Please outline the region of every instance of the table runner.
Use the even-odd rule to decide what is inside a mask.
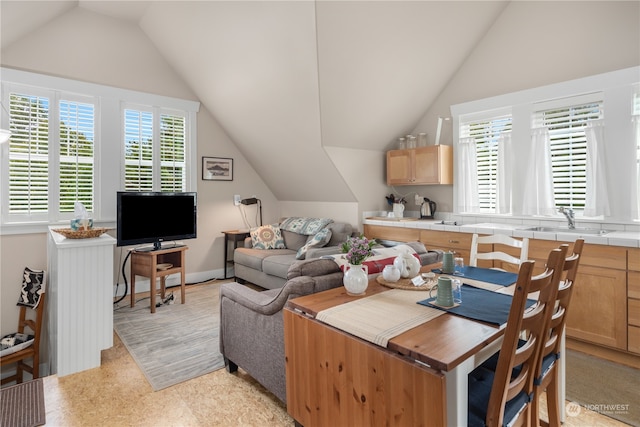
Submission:
[[[509,286],[517,281],[518,274],[489,268],[476,267],[470,266],[464,266],[463,271],[464,275],[459,277],[463,279],[469,279],[504,286]],[[441,269],[434,269],[431,271],[438,273],[442,273]]]
[[[466,285],[462,285],[462,304],[449,308],[441,307],[431,304],[436,298],[429,298],[419,301],[418,304],[431,307],[474,320],[482,321],[500,326],[507,322],[512,301],[512,296],[473,287]],[[537,302],[528,298],[526,306],[528,308]]]
[[[420,325],[445,313],[445,311],[417,304],[418,301],[424,298],[425,294],[398,289],[394,289],[343,304],[318,312],[316,319],[370,342],[385,347],[390,339],[412,328]]]

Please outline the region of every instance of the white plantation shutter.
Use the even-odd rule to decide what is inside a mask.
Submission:
[[[125,162],[125,189],[128,191],[153,191],[153,115],[151,112],[139,111],[127,109],[124,113],[124,142],[125,148],[124,152]]]
[[[87,211],[92,212],[94,207],[94,154],[95,132],[95,105],[63,100],[59,102],[60,116],[60,148],[59,167],[60,197],[59,208],[60,212],[74,212],[74,202],[78,201],[83,204]]]
[[[537,111],[534,116],[534,127],[546,127],[549,132],[555,203],[559,206],[581,210],[585,208],[586,192],[586,176],[587,144],[585,134],[585,127],[588,121],[602,118],[603,101],[597,100],[570,105],[558,106]],[[572,100],[565,100],[565,105]]]
[[[460,138],[472,138],[475,142],[476,152],[477,186],[478,201],[481,212],[492,213],[497,213],[498,201],[497,197],[498,191],[499,175],[499,141],[502,134],[511,131],[512,121],[511,114],[475,120],[461,121],[460,128]]]
[[[185,118],[173,115],[163,114],[160,120],[160,146],[161,168],[161,191],[174,191],[178,192],[186,190],[185,133]]]
[[[45,97],[33,96],[11,92],[9,106],[11,138],[9,145],[9,191],[8,210],[9,214],[31,216],[48,213],[49,193],[49,99]]]
[[[153,191],[176,192],[186,191],[186,117],[178,114],[160,113],[157,109],[153,111],[147,111],[130,108],[124,110],[125,138],[124,142],[125,164],[125,187],[127,191]]]

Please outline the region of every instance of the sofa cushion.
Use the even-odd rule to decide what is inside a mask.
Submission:
[[[258,271],[263,271],[263,262],[266,258],[279,255],[289,255],[291,260],[295,260],[295,251],[287,249],[279,249],[267,250],[247,248],[237,248],[234,252],[234,263],[239,264]]]
[[[307,242],[308,236],[306,235],[300,234],[290,231],[281,229],[286,248],[296,251],[302,247]]]
[[[333,222],[326,227],[331,230],[332,234],[331,238],[327,245],[328,246],[341,246],[348,238],[352,236],[353,232],[353,228],[351,224],[340,222]]]
[[[290,217],[285,219],[281,222],[280,227],[285,230],[295,232],[299,234],[310,235],[314,235],[329,224],[333,222],[333,220],[328,218],[316,218],[294,217]]]
[[[295,253],[288,253],[290,254],[277,255],[273,255],[268,257],[263,260],[262,267],[262,271],[269,275],[276,276],[281,278],[286,279],[288,271],[292,263],[295,262]]]
[[[264,225],[250,230],[250,234],[252,239],[252,244],[255,249],[285,249],[285,243],[281,233],[280,228],[276,225]]]
[[[298,250],[296,255],[296,259],[300,260],[305,258],[307,251],[312,247],[322,247],[326,245],[329,241],[331,237],[332,233],[329,228],[324,228],[314,235],[309,238],[305,244]]]

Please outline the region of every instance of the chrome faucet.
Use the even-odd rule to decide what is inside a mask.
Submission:
[[[575,229],[575,225],[574,214],[573,210],[570,208],[568,208],[561,207],[557,210],[561,213],[564,214],[568,221],[568,228],[571,229]]]

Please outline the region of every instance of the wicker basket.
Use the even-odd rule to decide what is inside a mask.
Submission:
[[[61,228],[52,230],[62,235],[67,238],[74,239],[96,238],[103,234],[109,230],[109,228],[94,228],[87,230],[74,230],[70,228]]]

